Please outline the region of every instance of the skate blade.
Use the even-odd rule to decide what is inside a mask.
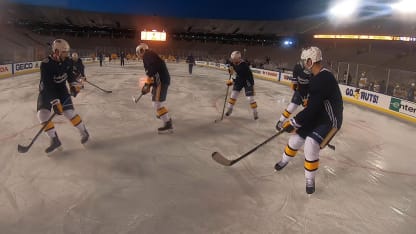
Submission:
[[[158,130],[158,134],[172,134],[173,133],[173,129],[169,129],[171,130],[159,131]]]
[[[62,152],[64,148],[61,146],[58,147],[52,151],[48,153],[46,153],[48,157],[54,156],[53,155],[57,152]]]

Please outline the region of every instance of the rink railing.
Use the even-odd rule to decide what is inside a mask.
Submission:
[[[350,86],[340,84],[339,86],[344,100],[349,102],[400,118],[411,122],[416,123],[416,103],[382,94]],[[40,68],[41,61],[35,61],[33,62],[28,62],[0,65],[0,78],[10,77],[29,73],[38,72]],[[254,77],[286,85],[289,85],[292,75],[292,71],[271,71],[262,69],[252,68],[252,70]],[[196,65],[219,69],[226,70],[226,64],[202,61],[196,61]],[[81,58],[86,63],[94,62],[92,58]]]
[[[11,77],[13,76],[26,74],[30,73],[37,72],[40,70],[40,66],[42,61],[35,61],[33,62],[28,62],[14,63],[10,64],[0,65],[0,79],[3,78]],[[86,63],[93,62],[93,58],[81,58],[85,64]]]
[[[372,109],[411,122],[416,123],[416,103],[390,96],[350,86],[339,84],[340,89],[342,93],[343,100],[352,103]],[[263,69],[251,68],[254,77],[286,85],[289,85],[292,77],[292,71],[271,71]],[[196,65],[225,70],[227,69],[225,64],[205,61],[196,61]]]

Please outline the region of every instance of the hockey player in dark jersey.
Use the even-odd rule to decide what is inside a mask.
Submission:
[[[145,82],[142,88],[142,94],[144,95],[152,91],[152,99],[153,105],[156,111],[156,116],[163,121],[164,124],[165,125],[157,129],[159,133],[168,132],[172,132],[173,129],[172,120],[169,115],[168,110],[166,106],[166,101],[168,88],[170,84],[170,76],[167,67],[165,63],[154,51],[150,50],[147,44],[141,43],[136,49],[136,54],[142,59],[146,74]]]
[[[291,80],[291,88],[294,92],[292,97],[291,102],[283,112],[280,117],[276,125],[276,128],[279,132],[281,129],[283,124],[297,108],[301,105],[306,107],[307,101],[308,90],[309,80],[311,75],[310,72],[304,69],[302,62],[299,62],[294,66],[293,71],[293,76]]]
[[[343,116],[343,103],[341,93],[337,82],[333,74],[322,66],[322,54],[320,49],[316,47],[312,47],[302,50],[301,58],[305,68],[310,71],[313,75],[310,80],[308,94],[309,94],[308,105],[294,117],[284,123],[282,128],[287,132],[293,132],[296,130],[295,134],[291,136],[285,149],[281,160],[274,166],[277,171],[282,170],[295,155],[304,143],[304,153],[305,159],[304,163],[306,184],[306,194],[312,194],[315,190],[315,177],[319,164],[319,156],[320,150],[326,146],[340,128],[342,124]]]
[[[81,137],[81,143],[83,144],[87,142],[89,138],[89,134],[79,115],[75,113],[73,104],[71,98],[71,94],[74,98],[80,90],[81,84],[74,75],[72,64],[68,57],[70,46],[64,39],[56,39],[52,44],[53,55],[52,54],[42,61],[40,68],[41,77],[39,85],[39,94],[37,104],[37,115],[40,122],[45,123],[51,115],[51,108],[58,115],[63,115],[79,130]],[[49,153],[61,146],[61,142],[58,137],[52,121],[50,121],[47,125],[45,129],[46,134],[51,138],[51,144],[44,152]],[[70,86],[70,93],[68,89],[66,82],[68,82]]]
[[[248,65],[241,57],[241,52],[237,51],[233,51],[230,58],[231,65],[231,69],[229,69],[230,74],[236,72],[235,78],[227,80],[226,84],[229,86],[233,85],[233,89],[230,96],[228,103],[228,107],[227,109],[226,116],[230,116],[233,110],[235,104],[239,95],[240,91],[244,88],[246,97],[248,99],[253,112],[253,117],[256,121],[258,118],[257,104],[254,98],[255,93],[254,90],[254,82],[253,75]]]
[[[86,80],[85,71],[85,67],[81,59],[79,58],[78,53],[74,52],[71,57],[72,59],[73,70],[75,74],[80,74],[82,79]]]

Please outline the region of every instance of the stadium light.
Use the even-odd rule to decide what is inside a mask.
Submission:
[[[416,13],[416,1],[414,0],[402,0],[402,1],[390,5],[392,9],[393,10],[403,14]]]
[[[350,17],[356,13],[359,6],[360,1],[358,0],[344,0],[342,1],[337,1],[328,11],[330,17],[337,19],[346,19]]]

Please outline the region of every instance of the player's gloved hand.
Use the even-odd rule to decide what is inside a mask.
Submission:
[[[150,89],[151,87],[154,83],[154,79],[150,77],[146,77],[145,80],[144,84],[141,91],[142,93],[142,95],[144,95],[150,92]]]
[[[296,91],[298,88],[298,84],[294,83],[292,83],[291,82],[290,87],[293,91]]]
[[[76,97],[80,91],[82,87],[82,83],[78,82],[73,82],[71,83],[70,84],[70,92],[71,96]]]
[[[305,107],[307,106],[308,102],[308,98],[304,98],[302,102],[302,106]]]
[[[283,127],[283,125],[285,121],[286,120],[281,121],[280,119],[276,124],[275,128],[276,128],[277,131],[281,131]]]
[[[292,117],[291,119],[283,123],[283,130],[289,133],[291,133],[295,131],[296,129],[300,127]]]
[[[63,114],[63,108],[62,104],[61,104],[59,99],[55,99],[50,102],[52,105],[53,110],[56,114],[61,115]]]
[[[145,82],[144,86],[143,86],[141,91],[142,95],[145,95],[150,92],[151,85],[150,84],[146,84]]]
[[[226,85],[229,86],[233,85],[233,81],[234,80],[230,79],[226,81]]]

